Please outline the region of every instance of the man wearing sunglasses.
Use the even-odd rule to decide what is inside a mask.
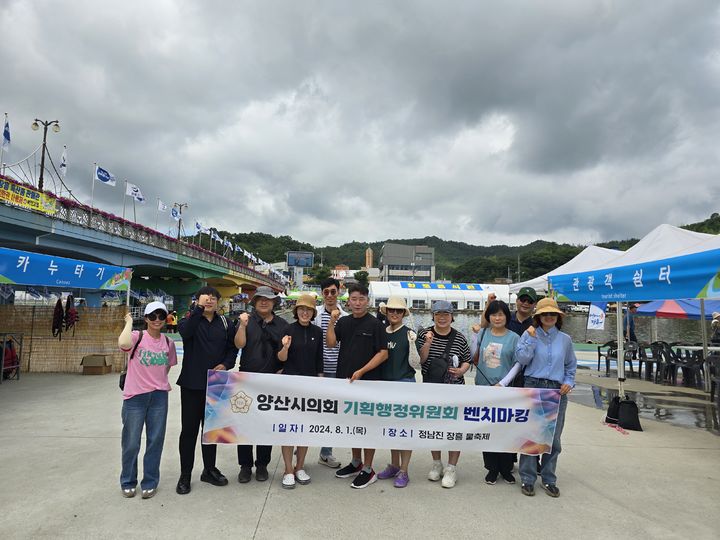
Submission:
[[[323,297],[323,305],[319,308],[313,323],[321,328],[323,333],[323,352],[324,376],[334,378],[336,374],[338,357],[340,348],[339,343],[334,347],[327,347],[327,329],[331,318],[331,314],[336,308],[340,313],[340,317],[348,315],[338,304],[338,299],[340,292],[340,284],[338,280],[333,278],[327,278],[320,283]],[[322,447],[320,453],[318,463],[333,468],[339,468],[341,464],[332,454],[332,448],[326,447]]]
[[[189,316],[179,321],[178,330],[183,340],[184,354],[181,373],[177,383],[181,388],[181,419],[182,427],[179,444],[181,468],[181,475],[176,488],[178,494],[188,494],[191,489],[190,481],[193,468],[198,431],[204,419],[208,370],[229,370],[234,367],[238,351],[234,344],[234,327],[228,328],[228,322],[223,316],[216,313],[221,295],[214,287],[204,286],[196,294],[197,301]],[[216,486],[228,485],[228,480],[216,467],[216,444],[201,444],[204,467],[200,480]]]

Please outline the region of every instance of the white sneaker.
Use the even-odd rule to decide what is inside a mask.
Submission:
[[[285,489],[294,489],[296,484],[295,480],[295,476],[292,474],[284,474],[283,476],[282,483],[282,487]]]
[[[443,474],[443,467],[442,463],[436,463],[434,461],[432,467],[428,475],[428,480],[432,481],[436,481],[440,480]]]
[[[321,454],[318,460],[318,463],[334,469],[340,467],[341,464],[332,454],[328,456],[323,456]]]
[[[304,469],[300,469],[295,472],[295,478],[299,484],[304,485],[308,484],[311,482],[311,478],[306,472]]]
[[[456,483],[456,468],[446,467],[443,472],[442,487],[447,488],[453,488]]]

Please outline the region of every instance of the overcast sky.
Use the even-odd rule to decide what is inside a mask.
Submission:
[[[662,222],[678,225],[701,220],[719,210],[720,82],[720,19],[717,2],[697,0],[452,2],[191,1],[0,0],[0,112],[9,112],[12,139],[7,164],[23,158],[41,142],[41,134],[30,129],[33,119],[61,120],[62,132],[48,134],[49,150],[57,166],[65,143],[69,154],[67,184],[82,202],[89,202],[93,161],[119,178],[117,188],[96,184],[95,205],[120,215],[124,178],[140,186],[149,203],[138,209],[138,221],[154,227],[156,201],[189,203],[187,229],[199,218],[206,225],[236,232],[259,231],[324,245],[430,235],[477,244],[522,244],[539,238],[581,244],[643,235]],[[162,214],[159,227],[166,231],[170,221]]]

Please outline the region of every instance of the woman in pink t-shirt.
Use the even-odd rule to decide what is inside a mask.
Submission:
[[[143,425],[146,432],[146,448],[143,460],[142,498],[146,499],[155,496],[160,477],[159,470],[165,434],[168,408],[168,392],[172,389],[167,378],[170,367],[177,364],[176,348],[173,341],[161,334],[168,312],[167,307],[161,302],[150,302],[144,310],[146,329],[140,332],[132,330],[132,315],[125,315],[125,326],[118,339],[119,348],[128,354],[127,373],[123,393],[122,422],[122,470],[120,478],[122,492],[125,497],[134,497],[136,493],[138,461]]]

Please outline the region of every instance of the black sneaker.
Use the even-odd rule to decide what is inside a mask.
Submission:
[[[523,495],[530,496],[534,496],[535,494],[534,488],[532,485],[526,484],[522,484],[521,491]]]
[[[543,487],[548,495],[554,498],[556,498],[560,496],[560,491],[555,484],[543,484]]]
[[[238,483],[246,483],[250,482],[252,475],[252,468],[248,466],[241,466],[241,469],[238,475]]]
[[[224,486],[228,484],[228,480],[217,468],[213,467],[212,469],[204,469],[201,475],[201,481],[209,483],[216,486]]]
[[[335,476],[338,478],[346,478],[354,476],[361,472],[363,467],[362,463],[357,466],[352,465],[352,462],[344,467],[336,471]]]
[[[360,472],[356,477],[351,484],[351,487],[357,489],[362,489],[377,481],[377,476],[372,468],[370,472],[362,470]]]
[[[501,473],[501,475],[505,482],[509,484],[515,484],[516,480],[514,476],[511,472],[506,472],[508,473]]]
[[[498,476],[498,472],[496,471],[489,471],[485,477],[485,483],[491,485],[495,485]]]
[[[191,491],[190,474],[181,474],[176,487],[176,493],[182,495],[187,494]]]

